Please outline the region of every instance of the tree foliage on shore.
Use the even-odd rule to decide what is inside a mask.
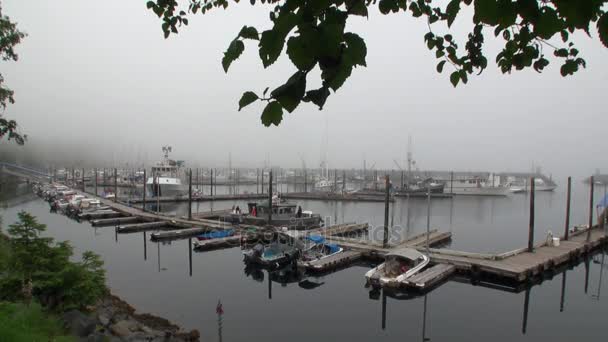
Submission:
[[[18,61],[18,55],[13,48],[27,35],[17,29],[16,23],[12,22],[9,17],[2,14],[2,6],[0,2],[0,59],[3,61]],[[20,145],[24,144],[28,136],[18,133],[18,126],[15,120],[10,120],[3,117],[8,104],[14,103],[14,91],[4,85],[4,77],[0,73],[0,140],[5,137],[9,140],[13,140]]]
[[[19,221],[9,226],[7,230],[9,235],[4,237],[2,243],[9,250],[0,255],[3,259],[0,263],[0,300],[29,300],[34,297],[42,304],[51,309],[64,310],[71,308],[78,308],[93,304],[106,292],[105,281],[105,272],[101,258],[92,252],[84,252],[80,262],[74,262],[69,259],[73,254],[73,247],[67,242],[54,243],[53,239],[41,236],[47,227],[43,224],[39,223],[35,217],[23,211],[18,214]]]
[[[250,0],[252,5],[269,5],[271,27],[264,30],[245,24],[228,46],[221,63],[226,73],[234,61],[244,53],[246,41],[257,45],[258,53],[264,68],[271,66],[285,51],[296,70],[283,84],[268,92],[269,87],[261,92],[248,91],[243,94],[238,105],[239,110],[256,101],[266,101],[261,117],[262,123],[267,126],[280,124],[284,111],[291,113],[303,102],[311,102],[321,110],[331,93],[342,87],[355,68],[366,66],[367,47],[364,40],[358,33],[345,31],[347,20],[354,16],[368,17],[369,8],[376,6],[383,15],[405,13],[420,20],[429,30],[423,37],[426,45],[437,60],[436,70],[440,73],[446,70],[453,86],[467,83],[470,75],[482,73],[489,65],[488,57],[492,57],[503,74],[530,68],[540,73],[553,61],[560,63],[559,73],[566,78],[587,66],[572,38],[572,34],[581,31],[588,35],[597,34],[604,46],[608,48],[608,15],[604,5],[608,0],[449,0],[256,0]],[[205,14],[217,9],[228,9],[230,0],[156,0],[147,2],[147,7],[162,20],[162,30],[166,39],[188,24],[190,15]],[[461,42],[450,33],[451,26],[466,6],[472,6],[473,15],[468,36]],[[488,35],[503,40],[504,46],[496,56],[487,56],[483,49]],[[316,89],[307,88],[307,78],[312,70],[320,71],[322,86]]]

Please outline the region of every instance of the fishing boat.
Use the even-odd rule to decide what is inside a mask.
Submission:
[[[310,235],[302,238],[304,246],[300,256],[300,260],[305,263],[311,262],[324,259],[329,257],[343,252],[343,248],[335,244],[329,243],[326,241],[324,237],[317,235]]]
[[[436,181],[431,178],[430,178],[411,184],[406,184],[403,188],[399,189],[395,192],[395,196],[403,196],[419,194],[426,194],[430,190],[431,194],[439,194],[444,193],[445,183]]]
[[[146,180],[146,188],[145,190],[149,197],[159,197],[163,196],[168,197],[174,197],[184,195],[187,191],[186,186],[182,184],[179,174],[181,163],[178,162],[169,158],[169,154],[173,149],[169,146],[163,146],[163,160],[152,167],[152,176]]]
[[[245,262],[259,265],[264,267],[277,268],[285,265],[297,259],[304,246],[300,240],[284,232],[276,232],[273,237],[272,241],[266,244],[258,243],[251,248],[244,251],[243,252]]]
[[[500,184],[500,180],[491,181],[478,177],[467,179],[461,179],[450,182],[449,188],[451,193],[455,195],[485,196],[506,196],[509,192],[509,188]],[[493,179],[495,177],[489,177]]]
[[[408,248],[402,248],[387,254],[385,262],[367,272],[365,277],[368,284],[377,287],[400,287],[405,284],[406,280],[418,273],[427,266],[430,260],[429,257],[421,253],[414,249]]]
[[[296,204],[282,200],[278,196],[274,196],[272,202],[271,208],[269,208],[268,201],[256,202],[248,203],[248,212],[244,213],[237,211],[231,213],[223,217],[225,221],[233,223],[240,223],[258,226],[264,226],[268,225],[276,227],[285,227],[290,230],[303,230],[320,227],[322,223],[320,214],[314,214],[310,211],[302,211],[302,208]],[[268,221],[268,216],[269,210],[272,210],[270,223]]]

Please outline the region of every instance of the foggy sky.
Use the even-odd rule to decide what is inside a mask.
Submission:
[[[295,71],[285,54],[272,66],[264,71],[254,42],[248,40],[245,51],[225,75],[221,65],[222,53],[244,24],[269,28],[268,7],[232,3],[227,11],[219,10],[209,15],[190,16],[190,25],[165,41],[158,18],[144,6],[146,1],[4,0],[3,11],[28,35],[17,48],[20,61],[0,63],[7,86],[15,91],[16,104],[10,106],[5,116],[16,119],[30,140],[24,150],[56,146],[57,158],[67,158],[65,146],[87,152],[95,159],[115,163],[159,160],[162,145],[172,145],[175,159],[183,159],[191,166],[227,166],[229,152],[235,166],[262,167],[264,160],[285,167],[300,167],[302,155],[308,167],[319,167],[326,121],[328,128],[328,159],[330,168],[362,168],[363,158],[378,168],[394,168],[393,158],[401,162],[405,157],[408,135],[412,136],[414,158],[421,169],[513,171],[529,171],[533,163],[554,176],[589,175],[597,169],[608,170],[601,143],[608,124],[605,110],[608,50],[602,46],[592,28],[593,39],[578,34],[576,42],[588,67],[572,77],[562,78],[555,60],[541,76],[532,70],[502,76],[493,61],[501,40],[496,40],[489,29],[486,34],[489,67],[482,75],[469,77],[469,83],[454,90],[449,81],[449,67],[440,75],[434,70],[437,61],[422,40],[428,28],[424,22],[405,14],[383,16],[373,9],[369,18],[350,18],[346,29],[363,36],[368,47],[367,68],[356,68],[343,87],[329,97],[323,111],[310,104],[301,104],[294,113],[286,114],[280,127],[264,128],[259,119],[264,104],[256,103],[239,112],[237,103],[243,91],[278,87]],[[454,33],[464,47],[465,28],[472,28],[466,12],[456,20]],[[319,73],[310,73],[308,87],[320,84]]]

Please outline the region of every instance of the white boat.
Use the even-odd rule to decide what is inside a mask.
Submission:
[[[316,190],[323,191],[330,191],[332,190],[334,186],[333,182],[326,179],[321,179],[315,183],[314,187]]]
[[[551,182],[552,181],[547,181],[541,178],[536,177],[535,179],[534,177],[534,183],[535,191],[552,191],[556,189],[557,185]]]
[[[149,197],[160,197],[164,196],[169,197],[174,197],[182,195],[187,192],[186,186],[184,185],[179,177],[179,164],[174,160],[169,159],[169,153],[172,147],[168,146],[163,147],[164,156],[163,160],[159,162],[154,166],[152,168],[152,176],[147,178],[145,191]]]
[[[414,249],[408,248],[402,248],[387,254],[385,262],[367,272],[365,276],[367,283],[376,287],[399,287],[405,284],[406,280],[419,272],[427,266],[430,260],[429,257],[421,253]]]
[[[482,178],[476,177],[475,178],[454,180],[446,184],[445,191],[450,192],[455,195],[487,196],[505,196],[509,193],[510,189],[509,187],[501,185],[499,179],[492,182]],[[493,177],[488,178],[492,179]]]

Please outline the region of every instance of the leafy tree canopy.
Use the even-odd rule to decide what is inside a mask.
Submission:
[[[449,80],[455,88],[459,83],[467,84],[469,75],[482,73],[488,66],[488,59],[483,50],[485,38],[488,34],[504,40],[504,47],[493,59],[503,73],[531,68],[540,73],[552,60],[561,63],[560,72],[563,77],[571,75],[587,65],[571,39],[571,33],[582,31],[589,35],[595,30],[604,46],[608,48],[608,15],[604,6],[605,0],[377,0],[258,0],[257,2],[271,7],[269,15],[272,27],[265,30],[245,25],[229,44],[221,62],[226,73],[234,61],[245,51],[245,41],[253,41],[257,46],[260,59],[265,68],[271,66],[285,50],[296,70],[285,82],[268,93],[268,87],[260,94],[250,90],[244,93],[239,102],[239,109],[257,101],[267,101],[261,116],[262,123],[267,126],[280,124],[285,110],[291,114],[302,102],[311,102],[321,110],[330,94],[342,86],[356,67],[365,67],[367,51],[365,42],[356,32],[347,32],[345,28],[348,18],[354,16],[367,17],[370,6],[377,6],[382,15],[407,13],[428,25],[428,32],[424,36],[424,41],[438,61],[436,68],[440,74],[449,65]],[[216,9],[228,9],[229,0],[157,0],[147,2],[147,8],[153,11],[162,21],[162,29],[166,38],[188,24],[188,16],[208,13]],[[472,26],[465,40],[460,44],[450,32],[450,27],[465,6],[473,6]],[[318,67],[323,86],[311,90],[306,84],[309,73]],[[257,4],[255,0],[250,0],[252,5]]]
[[[0,59],[3,61],[18,61],[18,56],[14,50],[15,46],[20,43],[21,39],[26,35],[18,30],[15,23],[11,22],[9,17],[2,14],[2,9],[0,3]],[[13,139],[18,145],[23,145],[27,137],[18,133],[16,120],[7,120],[2,115],[9,103],[14,103],[14,91],[8,88],[4,84],[4,78],[0,73],[0,140],[6,136],[8,140]]]
[[[83,253],[81,262],[73,262],[69,259],[73,254],[73,247],[67,242],[53,243],[53,239],[40,236],[46,229],[46,225],[39,223],[35,216],[23,211],[18,214],[19,221],[9,226],[7,230],[10,239],[6,242],[4,236],[0,246],[6,248],[7,243],[10,250],[0,255],[4,260],[0,260],[0,300],[14,300],[26,297],[26,288],[28,294],[34,296],[44,305],[54,309],[64,309],[81,307],[93,304],[105,293],[105,272],[103,268],[103,262],[99,256],[89,251]]]

